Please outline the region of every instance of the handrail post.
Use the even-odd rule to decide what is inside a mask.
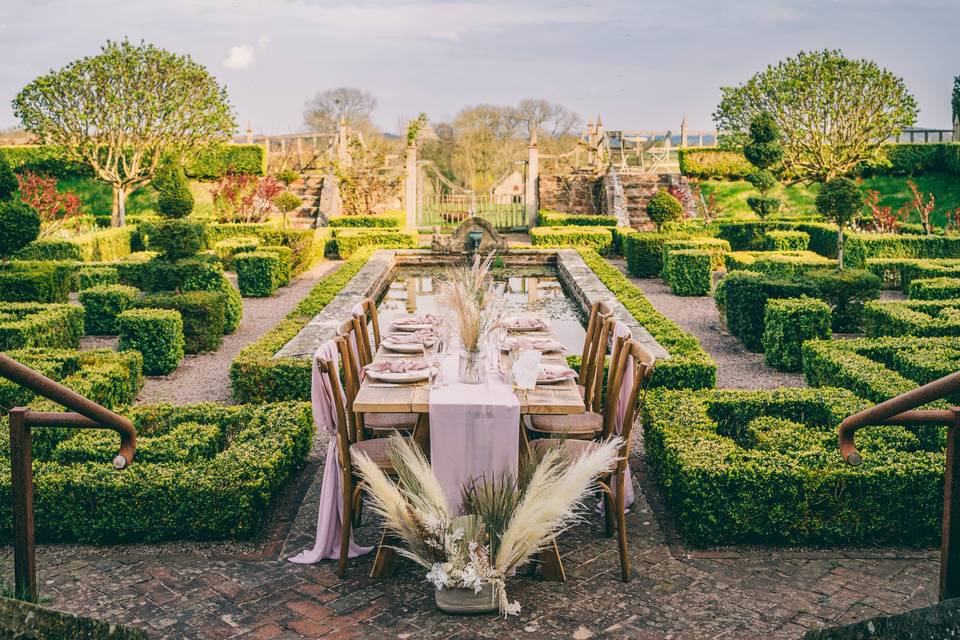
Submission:
[[[10,438],[11,466],[11,488],[13,507],[15,586],[15,593],[18,598],[35,602],[38,596],[36,570],[35,543],[35,532],[33,512],[32,449],[31,431],[26,422],[26,415],[29,410],[21,406],[11,410],[8,415]]]
[[[954,408],[954,422],[948,427],[944,488],[943,522],[942,526],[939,598],[942,601],[960,596],[960,461],[956,460],[960,452],[960,410]]]

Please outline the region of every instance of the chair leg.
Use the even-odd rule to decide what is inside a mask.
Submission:
[[[603,487],[601,491],[602,496],[605,526],[605,533],[606,537],[612,537],[614,530],[614,511],[615,507],[613,497],[610,491]],[[612,477],[610,483],[608,486],[612,486]]]
[[[342,531],[341,536],[340,553],[338,565],[338,576],[341,578],[345,577],[348,559],[350,538],[352,527],[352,520],[353,488],[351,483],[344,481],[343,496]]]
[[[616,484],[617,488],[616,499],[616,513],[618,533],[619,550],[622,576],[623,582],[629,582],[632,578],[630,567],[626,525],[625,508],[625,474],[621,473],[617,473]]]
[[[363,493],[359,490],[355,492],[354,500],[352,524],[353,528],[358,528],[362,525],[363,505]]]

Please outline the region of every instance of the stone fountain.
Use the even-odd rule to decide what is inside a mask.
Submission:
[[[507,250],[507,242],[489,222],[479,217],[473,216],[460,223],[451,236],[445,236],[440,233],[439,227],[435,227],[431,242],[431,252],[447,255],[458,254],[471,254],[476,253],[487,254],[493,251],[504,254]]]

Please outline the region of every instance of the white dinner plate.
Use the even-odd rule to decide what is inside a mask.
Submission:
[[[416,331],[432,329],[433,325],[429,323],[417,324],[398,324],[394,321],[391,325],[395,330],[407,332],[416,332]]]
[[[508,352],[511,350],[513,341],[510,338],[500,344],[500,350],[503,352]],[[543,353],[557,353],[563,351],[562,347],[557,348],[543,349],[536,349]],[[536,348],[535,346],[530,348]]]
[[[510,332],[515,332],[519,333],[524,332],[541,332],[549,330],[549,323],[545,323],[543,326],[519,326],[515,325],[516,318],[511,318],[504,321],[503,326]]]
[[[423,346],[427,346],[429,348],[432,344],[432,340],[425,343],[411,343],[407,342],[401,343],[395,343],[388,338],[384,338],[381,344],[386,348],[391,351],[402,353],[419,354],[423,353]]]
[[[540,385],[549,385],[561,383],[572,378],[565,377],[561,377],[546,379],[538,375],[537,384]],[[541,365],[540,372],[549,371],[563,371],[567,369],[567,367],[559,365],[551,365]]]
[[[404,372],[398,372],[367,370],[366,375],[375,380],[383,382],[398,383],[406,383],[422,381],[428,379],[430,370],[429,368],[422,369]]]

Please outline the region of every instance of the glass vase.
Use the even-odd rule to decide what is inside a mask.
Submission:
[[[460,353],[459,358],[458,381],[467,384],[480,384],[485,382],[487,377],[486,364],[486,355],[482,349],[477,351],[465,351]]]

